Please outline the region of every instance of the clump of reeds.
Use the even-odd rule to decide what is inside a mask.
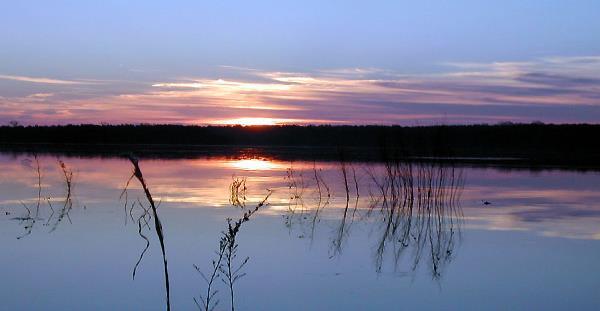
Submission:
[[[27,214],[12,219],[18,220],[24,228],[25,232],[16,239],[20,239],[31,234],[38,221],[45,221],[42,226],[49,226],[54,217],[55,211],[51,201],[50,196],[46,197],[42,196],[42,168],[38,157],[34,153],[33,160],[25,159],[21,162],[25,166],[32,169],[36,175],[36,179],[37,197],[35,205],[29,206],[24,202],[20,202]],[[65,218],[70,222],[72,222],[69,214],[73,207],[72,195],[73,179],[74,173],[62,160],[58,160],[58,165],[64,181],[65,189],[65,197],[63,205],[60,210],[59,214],[49,232],[53,232],[58,226]],[[48,216],[42,214],[42,200],[46,201],[50,212]],[[35,162],[35,166],[31,165]]]
[[[233,181],[230,185],[230,197],[229,201],[233,206],[241,208],[245,207],[247,189],[246,184],[247,178],[245,177],[237,178],[239,177],[233,177]]]
[[[24,202],[20,202],[26,212],[25,216],[16,217],[12,219],[17,220],[23,225],[25,232],[16,239],[20,239],[31,234],[35,225],[40,221],[46,220],[45,221],[42,226],[48,226],[53,219],[55,211],[51,201],[50,196],[46,197],[42,196],[42,169],[39,159],[35,153],[33,156],[33,160],[25,159],[22,162],[23,165],[34,170],[36,177],[37,199],[35,205],[30,207]],[[66,218],[71,222],[69,213],[73,207],[72,197],[73,171],[62,161],[58,159],[59,168],[64,180],[65,188],[65,197],[63,205],[57,218],[50,231],[51,232],[57,229],[58,225]],[[50,213],[45,219],[41,214],[42,204],[42,200],[46,200]],[[35,162],[35,166],[31,165]]]
[[[459,206],[460,195],[463,185],[463,171],[451,165],[443,165],[439,163],[417,163],[403,162],[397,159],[385,161],[383,175],[380,179],[371,173],[372,180],[379,190],[379,195],[373,202],[371,208],[379,206],[383,216],[384,224],[382,233],[376,252],[376,269],[380,272],[383,260],[383,255],[388,243],[392,243],[395,250],[395,259],[397,263],[404,250],[412,246],[413,252],[412,266],[413,270],[418,266],[424,250],[428,249],[433,278],[438,278],[441,274],[442,265],[450,260],[455,242],[456,234],[459,229],[459,220],[462,215]]]
[[[285,226],[291,231],[296,225],[303,231],[297,238],[309,237],[312,244],[316,225],[320,220],[319,216],[322,210],[329,205],[332,194],[329,186],[322,175],[322,169],[316,167],[316,162],[313,162],[312,171],[307,171],[297,170],[291,165],[286,171],[285,181],[289,192],[289,200],[287,214],[283,216]],[[313,204],[315,208],[305,208]],[[310,199],[314,197],[314,203]],[[311,176],[306,178],[303,176]]]

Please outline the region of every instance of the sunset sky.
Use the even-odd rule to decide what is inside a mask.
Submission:
[[[0,8],[0,125],[15,120],[23,124],[108,123],[248,124],[434,124],[520,122],[542,122],[599,123],[600,114],[600,0],[413,1],[261,1],[120,1],[24,1],[3,1]]]

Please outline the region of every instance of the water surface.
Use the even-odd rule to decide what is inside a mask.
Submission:
[[[0,239],[2,243],[0,297],[2,310],[113,310],[117,309],[164,310],[167,306],[164,262],[159,238],[162,234],[168,271],[169,303],[171,310],[191,310],[206,301],[207,289],[215,260],[222,270],[213,280],[211,307],[218,300],[215,310],[231,310],[231,292],[226,275],[229,267],[240,276],[233,284],[236,310],[387,310],[391,309],[454,310],[597,310],[600,305],[600,192],[600,173],[592,171],[506,169],[429,164],[283,161],[266,158],[206,158],[175,160],[140,160],[139,166],[163,230],[158,230],[152,206],[129,159],[78,158],[25,155],[0,155]],[[233,248],[220,249],[220,241],[231,241],[230,228],[235,229]],[[232,250],[231,265],[218,257]]]

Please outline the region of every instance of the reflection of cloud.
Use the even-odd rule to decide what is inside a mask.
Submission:
[[[600,202],[600,194],[596,189],[598,173],[585,174],[565,171],[556,172],[548,171],[533,173],[518,170],[504,171],[473,169],[468,172],[468,182],[463,193],[464,211],[468,219],[467,228],[490,230],[522,230],[534,232],[546,236],[586,239],[597,239],[600,233],[598,224],[600,220],[600,206],[595,202]],[[483,206],[480,201],[484,199],[494,203],[489,206]]]
[[[406,75],[391,71],[372,68],[358,68],[327,70],[308,72],[283,72],[223,66],[219,69],[241,73],[235,78],[185,78],[148,83],[143,89],[133,89],[133,82],[114,81],[87,87],[84,97],[72,98],[51,90],[37,91],[28,93],[56,93],[42,104],[34,97],[5,97],[0,100],[0,121],[20,117],[24,123],[91,122],[107,121],[116,123],[129,122],[182,123],[205,124],[240,118],[268,118],[283,123],[397,123],[408,124],[497,122],[501,121],[598,122],[600,115],[600,57],[557,57],[525,62],[466,63],[450,63],[446,72],[416,75]],[[11,76],[0,76],[60,84],[85,82]]]
[[[487,230],[524,230],[543,235],[575,238],[600,239],[600,193],[596,190],[600,175],[563,171],[532,174],[526,171],[501,171],[489,169],[470,168],[465,170],[466,178],[465,188],[461,195],[466,227]],[[206,158],[175,160],[143,160],[141,165],[155,197],[165,203],[175,203],[174,207],[229,207],[229,191],[233,176],[247,177],[249,202],[259,202],[264,196],[267,188],[274,191],[269,201],[271,205],[263,214],[278,214],[289,209],[290,199],[289,179],[286,179],[286,169],[293,168],[299,186],[303,188],[303,201],[307,210],[314,209],[317,205],[318,193],[312,169],[317,169],[331,191],[331,198],[327,210],[343,209],[345,205],[345,194],[343,178],[338,163],[286,162],[257,157],[237,159],[219,158]],[[76,197],[82,202],[109,202],[119,205],[118,198],[132,170],[127,161],[119,159],[81,159],[69,158],[64,161],[77,172],[74,179]],[[35,171],[22,156],[16,159],[7,155],[0,155],[0,208],[8,206],[19,207],[22,202],[28,203],[37,201],[37,176]],[[54,157],[40,155],[43,193],[59,200],[64,193],[64,181]],[[377,164],[356,165],[361,194],[358,209],[369,208],[372,202],[371,192],[376,190],[371,178],[366,175],[361,176],[364,168],[375,174],[383,173],[383,168]],[[139,191],[139,185],[133,184],[130,200],[135,198],[134,190]],[[481,203],[482,199],[492,201],[492,205],[484,207]],[[342,214],[332,213],[332,220]]]
[[[543,206],[538,206],[534,208],[530,208],[525,210],[521,210],[513,212],[513,215],[518,217],[520,220],[528,222],[541,222],[545,220],[578,217],[584,218],[591,217],[596,217],[600,218],[600,210],[596,209],[588,208],[584,206],[575,206],[563,204],[551,204]]]

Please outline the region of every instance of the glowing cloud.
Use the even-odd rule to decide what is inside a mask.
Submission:
[[[86,82],[2,75],[0,79],[4,79],[47,84],[41,89],[30,86],[29,95],[0,97],[0,123],[15,119],[23,123],[47,124],[92,122],[135,123],[140,122],[197,124],[252,125],[347,123],[352,124],[398,124],[473,123],[511,121],[524,122],[539,120],[546,122],[600,122],[600,57],[585,57],[557,57],[521,62],[467,63],[447,63],[448,71],[430,74],[408,75],[388,70],[354,68],[305,72],[266,71],[224,66],[223,79],[195,78],[181,78],[146,84],[134,81],[105,81],[100,84],[65,89],[65,85],[91,83]]]
[[[66,85],[91,84],[91,82],[82,81],[64,80],[48,78],[40,77],[32,77],[12,75],[0,75],[0,79],[18,81],[23,82],[38,83],[43,84]]]

